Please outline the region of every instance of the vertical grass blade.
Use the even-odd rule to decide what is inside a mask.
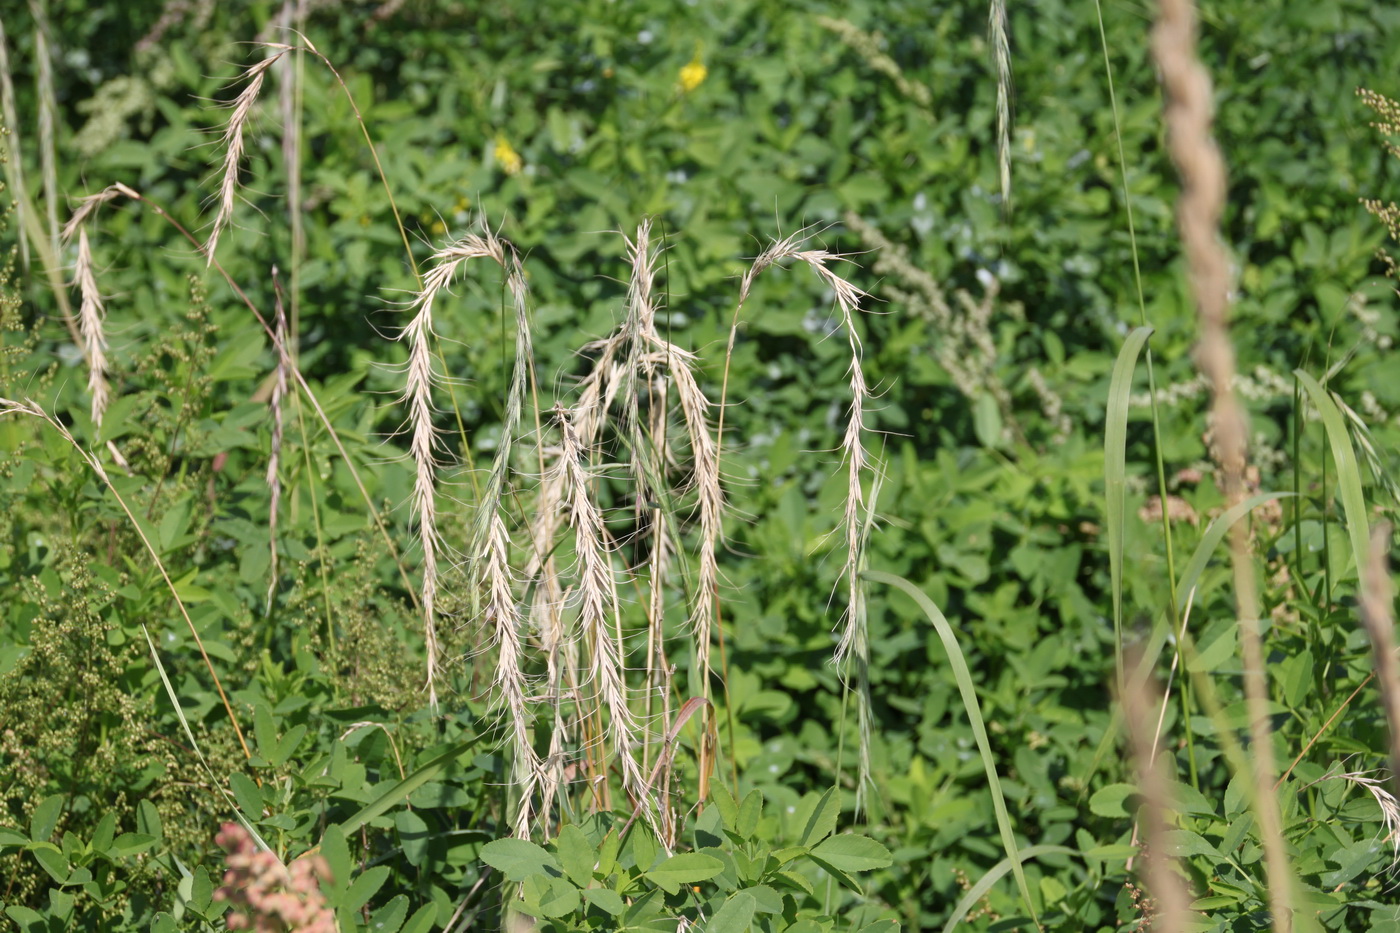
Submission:
[[[1303,386],[1309,398],[1320,413],[1336,470],[1337,486],[1346,522],[1348,536],[1357,570],[1360,590],[1365,591],[1369,569],[1369,528],[1358,461],[1343,417],[1329,392],[1311,375],[1300,369],[1293,372]]]
[[[1023,870],[1023,857],[1017,845],[996,767],[996,760],[990,746],[972,676],[953,630],[940,610],[925,594],[907,580],[889,573],[868,570],[861,573],[865,579],[895,587],[910,597],[925,613],[935,628],[948,654],[950,663],[984,766],[1003,845],[1026,909],[1038,929],[1040,925]]]
[[[1116,360],[1112,373],[1107,404],[1104,447],[1105,466],[1106,513],[1115,640],[1115,661],[1118,689],[1123,688],[1122,593],[1122,572],[1126,499],[1126,439],[1129,398],[1138,357],[1153,331],[1151,327],[1137,327],[1130,333]]]

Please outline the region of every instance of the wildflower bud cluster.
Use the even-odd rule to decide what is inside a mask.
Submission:
[[[222,885],[215,893],[214,900],[228,902],[231,907],[226,919],[228,930],[252,930],[258,933],[336,933],[335,918],[320,889],[320,880],[329,880],[329,868],[322,856],[303,857],[284,867],[273,853],[259,849],[246,829],[239,824],[229,823],[223,826],[215,841],[225,850],[227,867]]]

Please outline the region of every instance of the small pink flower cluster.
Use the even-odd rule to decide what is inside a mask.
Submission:
[[[335,915],[326,904],[319,885],[320,880],[329,880],[330,874],[324,858],[319,855],[297,859],[285,869],[273,853],[259,849],[246,829],[237,823],[226,823],[215,840],[227,853],[223,885],[214,893],[214,899],[231,904],[226,920],[228,930],[251,930],[257,933],[336,933]]]

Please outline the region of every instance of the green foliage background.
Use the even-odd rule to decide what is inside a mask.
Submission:
[[[1123,885],[1128,770],[1108,738],[1114,650],[1105,544],[1102,440],[1111,366],[1143,303],[1163,397],[1161,443],[1171,489],[1203,522],[1176,524],[1176,548],[1188,554],[1223,499],[1209,475],[1204,390],[1190,357],[1197,326],[1181,268],[1156,78],[1147,49],[1152,7],[1128,3],[1096,6],[1052,0],[1010,7],[1015,93],[1011,205],[998,196],[993,72],[982,4],[479,3],[410,0],[316,6],[304,32],[343,76],[372,134],[420,264],[445,237],[486,222],[526,256],[542,395],[559,397],[585,369],[578,351],[617,325],[628,272],[623,237],[649,216],[665,237],[666,326],[675,342],[698,351],[716,388],[740,273],[769,240],[803,228],[853,260],[842,274],[874,297],[862,322],[884,477],[869,565],[910,579],[948,615],[971,666],[1022,844],[1065,847],[1026,865],[1038,912],[1055,929],[1117,929],[1142,917]],[[91,236],[109,313],[116,401],[99,436],[88,421],[82,358],[67,339],[37,257],[12,256],[0,396],[39,399],[91,446],[114,442],[133,468],[113,482],[140,504],[237,706],[264,715],[257,775],[232,791],[289,856],[453,743],[473,739],[472,755],[372,822],[357,857],[389,868],[370,904],[385,911],[396,894],[444,925],[481,876],[480,846],[505,833],[498,788],[508,773],[473,658],[482,635],[456,627],[447,721],[430,718],[419,690],[422,645],[408,596],[331,441],[308,421],[284,467],[283,584],[267,618],[266,381],[274,355],[244,307],[156,212],[119,202],[103,207]],[[1400,11],[1368,2],[1209,4],[1199,50],[1217,85],[1217,137],[1231,170],[1224,239],[1237,266],[1233,325],[1262,489],[1304,493],[1256,528],[1265,569],[1279,760],[1286,765],[1371,669],[1317,425],[1295,437],[1294,367],[1319,375],[1362,416],[1377,454],[1367,502],[1391,513],[1400,382],[1391,375],[1396,299],[1375,256],[1385,231],[1357,202],[1394,191],[1395,170],[1353,92],[1362,84],[1384,93],[1400,51]],[[155,837],[140,865],[61,847],[70,866],[100,865],[91,890],[0,841],[0,901],[114,930],[146,925],[158,909],[189,923],[219,915],[195,889],[219,871],[212,833],[229,814],[186,745],[139,631],[148,625],[216,774],[247,769],[193,645],[118,507],[62,441],[5,420],[0,621],[0,825],[31,841],[40,801],[65,795],[57,830],[87,840],[108,811],[123,831]],[[850,393],[830,295],[800,268],[759,279],[735,350],[725,463],[734,512],[725,559],[724,779],[766,798],[769,816],[746,840],[794,838],[826,787],[852,788],[852,721],[830,653],[841,612],[837,448]],[[55,65],[57,190],[70,199],[123,181],[195,231],[210,219],[223,101],[260,41],[290,42],[271,4],[120,5],[51,0],[45,8]],[[305,262],[293,276],[300,359],[400,542],[411,542],[401,406],[401,304],[415,286],[374,164],[346,98],[322,65],[306,57],[300,103]],[[911,929],[940,929],[966,888],[1003,859],[979,761],[941,643],[911,601],[877,588],[870,606],[876,792],[861,820],[895,862],[862,878],[841,929],[895,918]],[[1391,929],[1397,922],[1372,800],[1343,781],[1297,790],[1294,854],[1328,929]],[[1224,846],[1242,810],[1202,709],[1171,705],[1165,728],[1191,796],[1181,830],[1210,841],[1188,870],[1219,923],[1262,924],[1259,853]],[[513,344],[496,277],[468,281],[438,319],[466,435],[463,463],[488,463],[497,441]],[[256,116],[236,219],[218,258],[260,308],[273,306],[272,265],[288,275],[293,248],[276,90]],[[1135,404],[1129,422],[1128,621],[1141,630],[1170,602],[1161,526],[1132,518],[1154,490],[1150,409]],[[43,203],[35,17],[14,4],[3,15],[17,107],[10,158],[23,166],[31,204]],[[1310,749],[1296,783],[1380,763],[1388,740],[1378,705],[1358,704]],[[1194,594],[1195,638],[1228,706],[1237,699],[1233,601],[1219,562]],[[972,924],[1023,915],[1014,887],[993,886]],[[445,538],[464,542],[470,513],[445,511]],[[52,881],[78,892],[77,906],[44,899]],[[952,377],[938,354],[967,360],[976,379]],[[693,91],[677,83],[692,60],[708,70]],[[899,253],[935,290],[886,262]],[[491,918],[497,902],[479,894],[468,909]],[[503,142],[524,164],[505,172]],[[466,593],[446,606],[466,618]]]

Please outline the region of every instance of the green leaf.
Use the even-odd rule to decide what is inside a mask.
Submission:
[[[1225,861],[1217,849],[1200,834],[1187,830],[1170,830],[1163,834],[1163,842],[1167,854],[1180,857],[1204,856],[1215,864]]]
[[[344,832],[338,824],[332,824],[327,827],[322,836],[320,850],[330,872],[333,886],[342,890],[348,887],[352,873],[352,862]]]
[[[197,866],[192,870],[188,901],[191,907],[196,911],[200,913],[207,911],[213,900],[214,886],[208,873],[203,867]]]
[[[19,905],[11,905],[5,908],[5,913],[28,933],[48,930],[48,924],[43,916],[35,910]]]
[[[711,787],[711,796],[715,805],[718,809],[726,827],[732,830],[736,826],[738,815],[738,806],[730,792],[722,783],[716,782]]]
[[[415,811],[403,810],[395,815],[395,825],[399,835],[399,840],[406,859],[415,868],[420,866],[427,853],[428,847],[429,828],[425,820]]]
[[[812,849],[810,856],[842,871],[864,871],[888,867],[892,862],[891,854],[880,842],[866,836],[850,834],[844,834],[827,838]]]
[[[754,885],[742,889],[742,893],[746,893],[754,899],[756,912],[776,915],[782,913],[784,909],[784,897],[771,887],[767,885]]]
[[[1305,371],[1298,369],[1293,373],[1303,385],[1322,419],[1336,469],[1336,479],[1346,521],[1347,530],[1359,579],[1359,590],[1365,592],[1369,566],[1369,525],[1358,463],[1345,422],[1330,393]]]
[[[1139,793],[1134,785],[1123,783],[1114,783],[1106,786],[1097,791],[1090,797],[1089,806],[1092,813],[1101,816],[1118,819],[1125,818],[1131,815],[1125,806],[1126,799]]]
[[[368,929],[373,933],[398,933],[407,915],[409,900],[406,895],[398,894],[385,905],[371,915]]]
[[[683,853],[668,858],[655,868],[645,873],[647,878],[668,893],[673,894],[677,893],[682,885],[689,884],[710,879],[720,874],[724,869],[723,863],[718,859],[702,853]]]
[[[1116,358],[1110,383],[1105,425],[1104,452],[1106,527],[1108,539],[1116,666],[1120,686],[1123,678],[1122,603],[1122,575],[1126,503],[1126,443],[1128,408],[1135,367],[1139,354],[1153,332],[1149,327],[1138,327],[1131,332]]]
[[[508,880],[520,883],[533,874],[544,874],[549,867],[558,870],[560,866],[556,857],[537,844],[522,839],[508,838],[492,841],[482,848],[480,857],[485,862],[503,873]]]
[[[253,780],[241,772],[232,772],[229,777],[231,789],[235,799],[240,807],[250,820],[258,820],[262,818],[264,809],[262,791]]]
[[[579,890],[565,879],[541,874],[533,874],[526,878],[522,886],[522,892],[526,908],[534,915],[549,918],[561,917],[576,911],[581,905]]]
[[[649,828],[644,823],[633,826],[632,833],[632,852],[634,861],[638,869],[645,872],[654,865],[659,851],[655,840]]]
[[[744,840],[749,840],[753,838],[762,813],[763,799],[761,792],[756,789],[746,795],[739,809],[735,829],[740,838]]]
[[[68,860],[60,849],[50,843],[30,843],[29,850],[42,867],[57,883],[62,884],[68,881],[71,871]]]
[[[123,858],[143,852],[155,845],[158,841],[155,837],[148,834],[136,833],[122,833],[111,842],[107,854],[112,858]]]
[[[64,795],[52,795],[41,802],[35,809],[30,820],[30,840],[37,842],[45,842],[49,841],[60,817],[65,799]]]
[[[455,744],[417,769],[402,780],[391,787],[369,804],[341,824],[343,831],[348,834],[356,831],[371,820],[386,812],[401,802],[421,786],[436,777],[460,756],[477,744],[474,736]]]
[[[158,840],[163,837],[163,830],[158,810],[150,800],[142,799],[137,805],[136,826],[139,833],[149,835]]]
[[[831,834],[835,830],[841,809],[838,788],[832,787],[825,792],[816,804],[806,824],[801,839],[801,846],[807,847],[814,845]]]
[[[706,933],[743,933],[748,930],[756,910],[756,900],[744,890],[730,896],[705,926]]]
[[[594,849],[583,832],[573,823],[562,828],[555,840],[556,855],[565,873],[574,884],[581,888],[586,888],[593,880],[594,865],[597,857]]]
[[[380,865],[368,869],[357,877],[335,906],[338,910],[357,911],[380,889],[389,876],[390,870],[388,866]]]
[[[101,819],[95,828],[89,845],[92,851],[97,854],[104,854],[111,845],[114,837],[116,825],[116,814],[109,810]]]
[[[401,929],[399,933],[428,933],[436,925],[437,915],[437,907],[433,904],[426,904],[411,916]]]
[[[973,402],[973,421],[974,431],[979,442],[988,449],[1000,449],[1006,443],[1003,437],[1004,425],[1002,415],[997,402],[990,392],[981,392]]]
[[[621,896],[613,890],[604,888],[589,888],[581,892],[584,899],[606,913],[612,916],[618,916],[622,914],[626,906]]]

